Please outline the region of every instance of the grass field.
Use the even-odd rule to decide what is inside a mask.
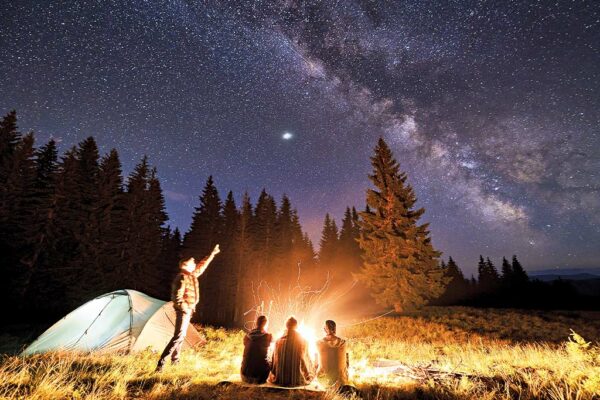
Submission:
[[[455,308],[429,308],[417,314],[397,317],[386,317],[342,329],[341,335],[351,339],[351,379],[364,399],[600,399],[600,314],[571,312],[525,312]],[[4,355],[0,367],[0,397],[36,399],[84,398],[88,399],[123,398],[164,399],[174,398],[193,399],[247,399],[252,398],[285,399],[335,399],[341,397],[331,392],[266,392],[262,389],[217,386],[239,370],[243,332],[201,328],[209,343],[198,351],[184,353],[181,364],[174,367],[168,366],[160,375],[153,372],[158,355],[148,352],[128,356],[104,355],[45,354],[26,358]],[[572,329],[583,337],[570,335]]]

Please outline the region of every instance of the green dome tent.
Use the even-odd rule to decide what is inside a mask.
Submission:
[[[166,302],[156,299],[134,290],[127,289],[104,294],[84,304],[67,315],[48,329],[23,351],[22,355],[28,355],[50,351],[69,350],[79,351],[128,352],[142,351],[148,348],[157,351],[162,351],[174,333],[175,313],[172,302]],[[190,323],[183,348],[190,348],[203,343],[203,339],[195,328]]]

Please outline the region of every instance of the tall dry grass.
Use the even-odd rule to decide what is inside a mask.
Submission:
[[[352,382],[366,399],[557,399],[598,399],[600,391],[600,353],[595,322],[580,316],[561,316],[557,314],[513,314],[509,311],[485,311],[462,308],[448,309],[434,308],[417,315],[380,319],[341,329],[341,334],[349,338]],[[336,393],[282,392],[266,392],[262,389],[218,385],[238,372],[242,348],[242,332],[208,328],[202,329],[209,343],[197,352],[184,352],[180,365],[169,366],[160,374],[153,373],[158,356],[150,352],[124,356],[118,355],[55,353],[28,357],[4,356],[0,365],[0,397],[10,399],[110,399],[133,398],[156,399],[178,398],[201,399],[241,399],[258,398],[281,399],[339,399]],[[507,329],[518,330],[518,326],[536,326],[535,339],[528,341],[523,328],[517,335],[507,337]],[[567,341],[569,324],[578,329],[586,325],[589,342],[575,334]],[[545,332],[549,341],[539,340],[540,332]],[[561,330],[562,342],[556,340],[556,330]]]

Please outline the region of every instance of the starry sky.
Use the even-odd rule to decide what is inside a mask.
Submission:
[[[255,1],[24,1],[4,3],[0,21],[0,111],[18,110],[21,130],[34,130],[39,144],[55,137],[63,150],[93,134],[103,153],[116,146],[127,174],[145,153],[157,167],[167,201],[170,223],[185,231],[207,176],[212,174],[223,195],[232,189],[239,199],[246,189],[254,201],[263,187],[279,199],[286,192],[298,209],[302,224],[317,244],[325,212],[340,219],[347,204],[363,208],[372,151],[379,136],[388,141],[427,212],[423,220],[430,222],[434,246],[456,259],[467,275],[474,272],[479,253],[495,259],[516,253],[528,269],[590,267],[600,266],[600,3],[593,1],[306,1],[289,0]]]

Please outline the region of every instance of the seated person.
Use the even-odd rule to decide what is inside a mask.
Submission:
[[[324,330],[327,336],[317,342],[318,356],[317,378],[323,385],[339,387],[348,384],[348,376],[349,358],[346,349],[346,341],[336,335],[336,323],[330,319],[325,322]]]
[[[269,382],[278,385],[287,387],[304,386],[310,383],[314,378],[314,374],[312,364],[308,354],[308,347],[307,343],[297,331],[298,322],[294,317],[290,317],[286,323],[287,330],[283,336],[277,340],[273,356],[273,365],[269,378]]]
[[[266,382],[271,368],[268,359],[268,350],[273,338],[271,334],[266,331],[268,321],[266,316],[262,315],[257,318],[255,330],[254,329],[244,336],[244,350],[241,368],[241,378],[243,382],[255,384],[261,384]]]

